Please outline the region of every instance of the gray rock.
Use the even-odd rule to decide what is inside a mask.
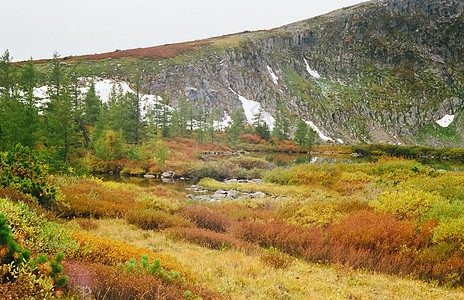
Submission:
[[[225,180],[224,183],[227,184],[232,184],[237,183],[238,180],[236,179],[228,179],[230,180]]]
[[[261,192],[256,192],[252,194],[249,196],[252,198],[263,198],[267,195],[265,193]]]
[[[235,198],[240,194],[239,191],[235,190],[229,190],[227,194],[228,197],[231,198]]]
[[[260,185],[260,184],[264,184],[264,180],[260,179],[253,179],[249,181],[249,182]]]
[[[173,171],[165,171],[167,172],[163,172],[161,175],[162,178],[173,178],[175,176],[175,172]]]

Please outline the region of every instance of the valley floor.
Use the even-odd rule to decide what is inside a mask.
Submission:
[[[342,265],[325,265],[310,263],[300,259],[290,258],[289,266],[282,268],[275,268],[263,262],[261,251],[249,253],[238,250],[219,250],[209,249],[183,241],[175,241],[160,232],[142,230],[121,219],[104,219],[98,221],[98,228],[84,232],[102,237],[127,243],[171,256],[176,257],[184,268],[191,270],[192,280],[210,289],[218,291],[225,296],[234,299],[464,299],[464,292],[461,288],[451,290],[421,281],[353,269]],[[75,227],[72,221],[68,226]]]

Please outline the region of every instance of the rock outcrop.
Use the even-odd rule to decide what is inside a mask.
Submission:
[[[339,10],[326,15],[298,22],[269,31],[249,32],[206,40],[192,50],[185,51],[169,58],[147,58],[135,63],[121,63],[117,60],[106,59],[107,77],[129,80],[134,67],[142,70],[144,89],[150,93],[167,91],[174,107],[182,97],[202,104],[208,109],[218,108],[228,115],[243,107],[238,95],[260,103],[265,111],[275,114],[280,104],[293,117],[312,121],[324,135],[346,143],[377,142],[433,145],[463,145],[462,109],[464,104],[464,2],[460,0],[377,0]],[[434,122],[447,114],[456,116],[454,123],[445,129]]]

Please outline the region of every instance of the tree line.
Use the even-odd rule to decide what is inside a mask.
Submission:
[[[73,160],[89,150],[93,151],[98,159],[109,160],[130,156],[130,146],[125,151],[125,145],[138,145],[165,137],[176,137],[195,138],[199,143],[214,142],[218,132],[225,132],[228,144],[235,145],[241,142],[242,135],[246,133],[255,134],[264,140],[272,142],[274,138],[281,140],[290,140],[293,134],[295,143],[311,146],[317,141],[317,134],[301,119],[296,125],[296,132],[292,120],[281,106],[278,111],[272,133],[264,119],[264,113],[261,109],[254,117],[252,125],[247,125],[243,113],[238,110],[231,117],[232,121],[229,125],[222,127],[217,125],[224,119],[223,113],[217,109],[204,105],[201,100],[193,102],[185,98],[179,99],[177,108],[171,108],[169,95],[165,93],[158,95],[158,101],[150,103],[149,107],[142,107],[143,79],[139,70],[135,70],[131,80],[134,91],[124,93],[120,86],[116,85],[112,87],[108,101],[102,102],[96,91],[93,80],[86,83],[86,92],[83,91],[78,72],[74,66],[64,62],[56,52],[45,70],[42,64],[40,71],[32,60],[19,64],[13,62],[8,49],[0,58],[0,150],[4,151],[10,149],[18,143],[36,149],[41,159],[54,165],[58,168],[67,166]],[[43,97],[38,97],[36,92],[38,87],[47,87],[41,89],[44,93]]]

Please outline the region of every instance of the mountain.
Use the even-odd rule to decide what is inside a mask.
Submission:
[[[328,140],[342,143],[375,142],[447,146],[464,146],[464,0],[379,0],[371,1],[268,31],[246,32],[198,41],[85,56],[63,58],[66,63],[75,65],[81,76],[96,76],[116,80],[130,82],[136,73],[141,74],[143,87],[147,95],[166,91],[170,95],[171,105],[175,106],[183,96],[192,101],[199,101],[208,108],[218,108],[230,117],[236,109],[242,109],[247,100],[257,101],[265,111],[275,116],[280,106],[291,116],[312,122]]]

